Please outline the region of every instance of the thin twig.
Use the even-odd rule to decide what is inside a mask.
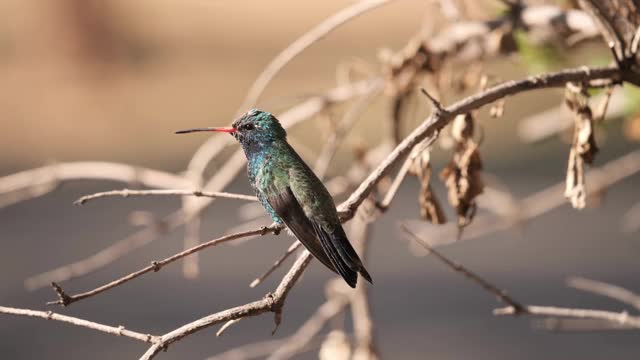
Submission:
[[[281,52],[271,61],[254,82],[250,88],[237,113],[239,114],[248,108],[254,106],[266,87],[277,74],[294,58],[310,46],[330,33],[330,32],[354,18],[358,16],[383,5],[390,2],[390,0],[362,0],[336,13],[325,20],[297,39]]]
[[[624,330],[630,330],[635,328],[629,326],[611,322],[604,320],[569,318],[547,317],[549,318],[537,319],[532,320],[532,328],[542,330],[557,332],[586,332],[601,331]]]
[[[228,328],[242,320],[241,318],[237,319],[230,320],[224,324],[220,328],[216,333],[216,337],[220,337]]]
[[[364,359],[375,360],[380,358],[379,353],[377,348],[374,322],[370,303],[369,299],[370,285],[363,281],[361,285],[356,287],[355,291],[351,297],[350,305],[353,322],[354,336],[355,341],[353,355],[353,359]],[[366,254],[371,237],[371,224],[381,213],[369,211],[364,206],[358,210],[358,214],[351,223],[349,235],[354,245],[355,250],[359,253],[363,261],[366,261]]]
[[[297,241],[293,242],[284,254],[274,262],[274,263],[267,271],[257,278],[250,283],[250,287],[253,288],[259,285],[279,267],[291,254],[295,253],[296,250],[300,248],[301,244],[300,242],[296,240]]]
[[[67,306],[75,302],[94,296],[112,288],[116,287],[143,275],[150,272],[157,272],[164,266],[201,250],[210,247],[226,242],[245,237],[263,235],[276,232],[281,229],[278,225],[268,227],[231,234],[220,237],[198,245],[169,257],[159,261],[152,261],[150,265],[106,284],[89,291],[73,295],[67,295],[58,285],[54,283],[54,289],[59,296],[59,300],[46,303],[49,305],[60,304],[58,305]]]
[[[16,308],[0,306],[0,313],[20,316],[35,317],[50,320],[54,320],[102,332],[113,335],[126,337],[147,343],[154,343],[160,338],[157,336],[141,333],[125,329],[123,326],[114,327],[74,317],[64,315],[49,311],[46,312],[27,309]]]
[[[183,177],[166,172],[118,163],[108,162],[71,162],[50,165],[23,171],[6,176],[0,178],[0,207],[8,206],[17,202],[26,200],[41,196],[56,188],[56,185],[62,182],[77,180],[105,180],[118,181],[133,184],[139,184],[150,187],[161,188],[177,188],[190,186],[188,181]]]
[[[121,189],[123,190],[115,190],[96,193],[84,196],[75,201],[74,204],[81,205],[86,203],[86,202],[100,198],[114,196],[128,197],[133,196],[177,196],[190,195],[198,197],[222,198],[249,201],[257,201],[257,197],[248,195],[224,192],[210,192],[195,190],[163,189],[139,190]]]
[[[567,285],[576,289],[597,294],[611,298],[632,306],[639,310],[640,310],[640,295],[637,294],[625,288],[611,284],[579,277],[572,277],[567,280]]]
[[[372,82],[370,92],[366,93],[351,106],[344,115],[342,120],[325,143],[314,165],[314,171],[319,178],[323,179],[329,167],[331,161],[337,152],[339,146],[344,140],[346,136],[360,118],[369,105],[383,89]]]
[[[292,335],[288,339],[282,346],[275,350],[266,360],[286,360],[305,349],[313,339],[323,328],[327,322],[343,311],[348,303],[348,297],[344,294],[337,294],[330,297],[324,304],[320,305],[314,314]]]
[[[506,291],[500,289],[494,285],[455,261],[451,260],[436,250],[427,242],[423,239],[419,237],[404,224],[400,224],[401,229],[415,241],[451,269],[462,274],[479,285],[484,289],[497,297],[497,299],[504,303],[509,305],[513,310],[516,315],[519,311],[524,311],[524,306],[506,293]]]
[[[432,105],[435,112],[442,112],[446,111],[442,104],[431,95],[429,94],[425,88],[420,88],[420,90],[427,98]]]
[[[171,214],[159,221],[136,232],[116,242],[88,257],[30,277],[25,280],[25,287],[29,290],[34,290],[48,286],[53,282],[62,282],[74,278],[82,276],[97,270],[130,253],[134,250],[146,245],[155,240],[159,235],[168,233],[184,223],[184,215],[180,210]]]
[[[536,316],[541,316],[565,318],[591,319],[604,320],[613,323],[640,329],[640,317],[630,316],[626,311],[620,312],[615,312],[599,310],[555,307],[547,306],[539,306],[527,305],[524,309],[518,310],[511,306],[503,308],[498,308],[493,311],[493,315],[517,315],[524,314]]]

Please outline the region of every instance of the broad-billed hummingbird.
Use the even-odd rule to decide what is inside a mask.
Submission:
[[[250,183],[261,203],[275,223],[286,225],[305,247],[324,265],[341,276],[352,287],[356,286],[358,272],[371,283],[371,278],[349,241],[342,226],[332,197],[319,179],[288,143],[286,137],[286,132],[277,119],[268,112],[252,109],[235,120],[231,127],[215,127],[190,129],[175,132],[179,134],[201,131],[228,132],[241,144],[248,161],[248,175]]]

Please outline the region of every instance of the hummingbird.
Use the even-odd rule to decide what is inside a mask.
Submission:
[[[355,288],[358,273],[371,284],[371,278],[358,255],[350,243],[341,224],[333,198],[323,184],[287,141],[286,131],[271,113],[252,108],[233,122],[231,127],[213,127],[182,130],[175,133],[180,134],[204,131],[229,133],[240,143],[247,159],[248,179],[260,202],[275,223],[286,226],[308,250],[317,259],[328,268],[341,276],[351,288]]]

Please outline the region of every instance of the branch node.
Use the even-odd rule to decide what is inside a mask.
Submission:
[[[46,312],[47,314],[47,319],[50,320],[51,320],[54,314],[54,312],[50,310]]]
[[[420,88],[421,92],[425,95],[430,102],[434,108],[437,115],[442,115],[447,113],[446,109],[442,106],[442,104],[431,95],[429,94],[425,88]]]
[[[73,300],[73,298],[66,294],[64,290],[55,282],[52,282],[51,285],[56,293],[59,299],[56,301],[47,302],[47,305],[56,305],[58,304],[64,307],[68,306]]]
[[[125,329],[126,328],[122,325],[118,326],[118,336],[123,336],[123,332]]]
[[[158,272],[161,268],[162,267],[160,263],[157,261],[152,261],[151,264],[152,267],[154,272]]]
[[[273,311],[277,310],[275,308],[276,304],[274,294],[270,292],[269,292],[265,295],[264,299],[268,301],[269,305],[269,309],[272,311]]]

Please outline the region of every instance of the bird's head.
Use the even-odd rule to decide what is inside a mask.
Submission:
[[[277,119],[270,113],[256,109],[252,109],[245,113],[232,123],[232,127],[219,127],[199,128],[177,131],[176,134],[181,134],[201,131],[220,132],[231,133],[244,147],[251,147],[257,144],[268,144],[274,141],[286,139],[286,132]]]

